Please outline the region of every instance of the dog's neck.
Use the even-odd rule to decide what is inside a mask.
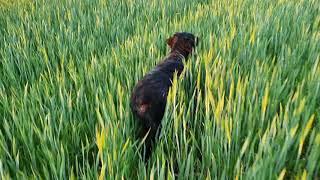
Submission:
[[[183,59],[187,59],[186,58],[184,55],[177,51],[171,51],[170,55],[173,56],[171,55],[176,56],[182,61]]]
[[[180,44],[174,43],[176,44],[173,44],[171,51],[171,53],[175,53],[180,54],[184,56],[184,58],[189,58],[187,57],[191,54],[192,50],[192,47],[188,44],[183,44],[185,43]]]
[[[168,56],[168,57],[173,58],[177,60],[181,60],[181,61],[187,58],[183,55],[183,54],[178,51],[175,51],[171,50]]]
[[[188,50],[180,48],[175,48],[171,49],[170,55],[171,54],[175,54],[179,56],[184,59],[187,59],[190,53]]]

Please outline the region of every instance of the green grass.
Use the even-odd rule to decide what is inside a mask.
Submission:
[[[320,176],[320,2],[316,0],[272,0],[268,1],[248,0],[224,1],[176,0],[172,1],[140,0],[79,0],[25,1],[16,5],[11,1],[0,1],[0,179],[25,179],[34,178],[55,179],[94,178],[119,179],[123,178],[158,179],[186,178],[193,179],[270,179],[283,178],[312,179]],[[131,91],[136,82],[169,52],[164,40],[177,31],[189,31],[201,37],[196,56],[188,61],[182,78],[175,81],[170,93],[159,142],[149,163],[145,164],[139,156],[138,150],[140,142],[135,139],[135,123],[129,107],[129,99]]]

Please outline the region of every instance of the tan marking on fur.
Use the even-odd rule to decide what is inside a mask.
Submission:
[[[149,106],[149,104],[144,104],[140,105],[139,109],[139,113],[145,113],[147,110]]]

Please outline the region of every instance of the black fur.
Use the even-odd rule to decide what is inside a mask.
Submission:
[[[163,117],[165,110],[169,88],[171,87],[174,74],[176,70],[179,77],[182,72],[184,68],[183,59],[187,59],[190,54],[191,54],[197,43],[198,39],[197,37],[190,33],[183,32],[181,33],[176,33],[171,37],[167,39],[167,44],[170,46],[171,50],[170,54],[159,64],[139,81],[132,92],[130,106],[134,114],[137,118],[140,127],[140,131],[139,136],[142,138],[148,135],[145,141],[145,159],[148,159],[151,154],[152,148],[157,136],[157,132],[161,129],[161,121]]]

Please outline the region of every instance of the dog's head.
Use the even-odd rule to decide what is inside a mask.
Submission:
[[[188,53],[192,53],[193,49],[197,46],[199,39],[199,38],[194,35],[190,33],[184,32],[177,32],[171,37],[167,39],[167,43],[170,47],[173,50],[177,49],[178,50],[186,51]]]

